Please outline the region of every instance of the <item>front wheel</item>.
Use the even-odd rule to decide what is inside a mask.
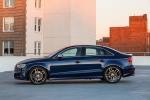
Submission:
[[[109,67],[105,70],[104,75],[105,82],[106,81],[109,83],[115,83],[119,82],[122,76],[122,74],[121,70],[117,67],[116,66],[113,66]]]
[[[47,79],[47,73],[45,69],[41,67],[36,67],[32,69],[31,70],[29,74],[29,78],[31,82],[32,83],[38,85],[45,83],[45,82]]]

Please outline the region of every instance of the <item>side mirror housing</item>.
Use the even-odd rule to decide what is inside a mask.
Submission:
[[[60,53],[57,57],[58,59],[62,59],[63,57],[62,53],[61,55]]]

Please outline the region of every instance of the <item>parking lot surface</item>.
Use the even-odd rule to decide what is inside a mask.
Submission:
[[[120,82],[116,84],[111,84],[104,82],[100,80],[73,80],[53,81],[48,81],[46,84],[42,85],[34,85],[29,82],[24,81],[14,80],[13,76],[13,72],[4,72],[0,73],[0,100],[150,100],[150,66],[136,66],[136,72],[135,76],[130,77],[126,78],[122,78]]]

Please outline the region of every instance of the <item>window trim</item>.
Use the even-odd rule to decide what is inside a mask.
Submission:
[[[114,54],[107,50],[103,48],[99,47],[90,46],[86,46],[82,48],[84,48],[83,51],[84,49],[84,53],[83,57],[98,57],[101,56],[99,57],[104,56],[114,56]],[[92,48],[101,49],[106,51],[110,53],[111,54],[113,55],[86,55],[86,48]]]
[[[10,29],[10,21],[9,21],[9,31],[5,31],[5,18],[13,18],[14,19],[14,24],[15,24],[15,20],[14,17],[3,17],[3,32],[14,32],[14,30],[11,31]],[[9,20],[10,20],[10,19]]]
[[[5,5],[5,0],[3,0],[3,8],[13,8],[15,7],[15,0],[14,1],[14,6],[10,6],[10,0],[9,1],[9,6],[7,7]]]
[[[2,50],[3,48],[2,52],[3,51],[2,55],[4,56],[13,56],[14,54],[15,53],[11,54],[10,51],[10,42],[13,42],[14,45],[14,41],[3,41],[3,46]],[[4,51],[5,47],[4,49],[4,43],[7,42],[8,44],[8,53],[9,54],[5,55]],[[14,47],[13,48],[14,50]]]
[[[81,55],[79,56],[75,56],[78,57],[95,57],[108,56],[116,56],[111,52],[109,51],[104,48],[99,47],[95,46],[75,46],[77,47],[72,47],[66,48],[60,51],[59,52],[59,53],[54,54],[52,58],[53,59],[57,59],[57,56],[62,53],[62,52],[71,48],[81,48],[82,50],[81,51]],[[99,48],[105,50],[111,54],[113,55],[99,55],[89,56],[85,56],[85,53],[86,47]],[[66,57],[69,58],[76,58],[74,57]]]
[[[35,16],[34,23],[34,31],[38,33],[42,32],[42,18],[36,17]],[[39,25],[39,21],[38,23],[39,19],[41,20],[41,24]],[[40,25],[40,30],[39,32],[39,27]],[[35,28],[36,28],[36,29],[35,30]]]
[[[70,56],[64,58],[70,58],[83,57],[82,55],[83,47],[79,47],[81,46],[77,47],[72,47],[66,48],[57,54],[53,57],[51,58],[53,59],[57,59],[57,57],[60,53],[61,54],[66,51],[70,49],[71,49],[78,48],[76,49],[81,48],[81,52],[80,56],[72,56],[68,57]]]
[[[35,41],[34,44],[34,55],[36,55],[40,56],[42,53],[41,54],[42,46],[41,48],[42,42],[40,41]],[[40,44],[40,48],[39,47],[39,42]],[[40,50],[40,54],[39,51],[39,49]],[[36,52],[35,53],[35,51],[36,51]]]
[[[35,0],[35,9],[40,10],[42,7],[42,0],[41,1],[41,2],[38,1],[40,0]],[[39,9],[39,5],[40,3],[40,8]]]

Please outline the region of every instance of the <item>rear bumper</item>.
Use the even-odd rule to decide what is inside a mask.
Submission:
[[[135,66],[131,65],[129,66],[128,66],[124,68],[123,69],[123,77],[125,77],[134,76],[135,74]]]

